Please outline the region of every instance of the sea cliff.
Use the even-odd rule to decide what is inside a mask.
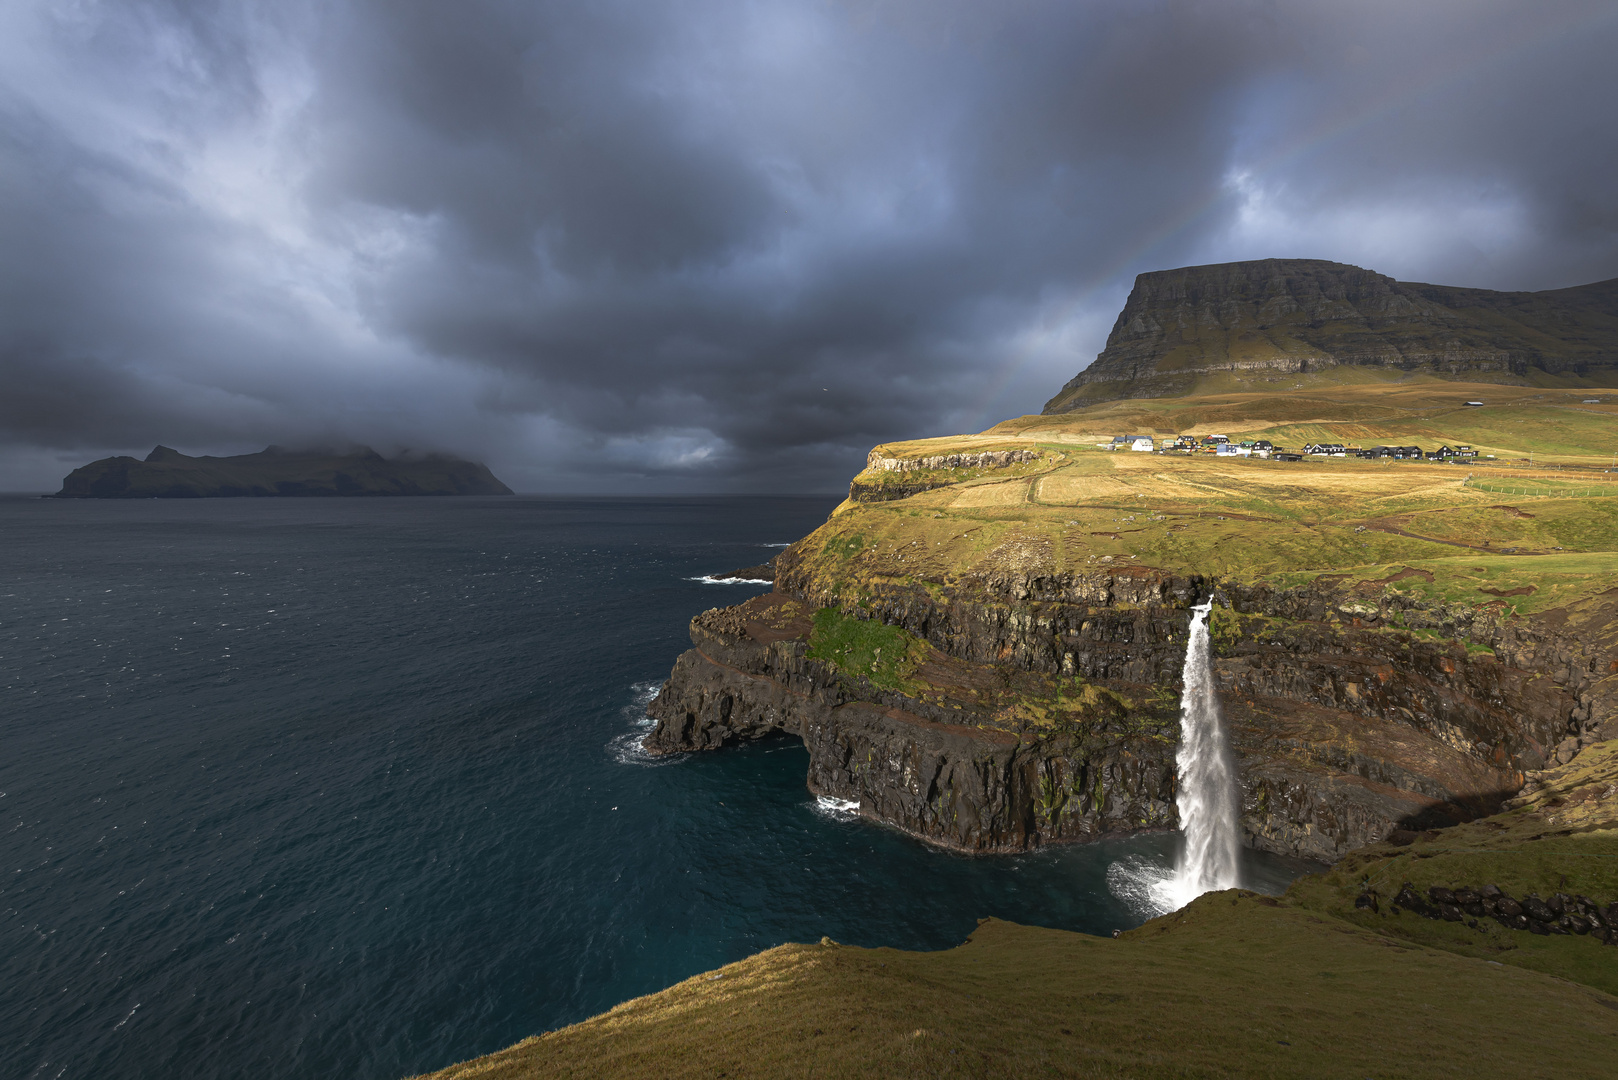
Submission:
[[[838,611],[838,597],[800,552],[787,552],[774,593],[693,619],[692,641],[649,711],[659,723],[645,745],[655,752],[706,750],[777,731],[798,735],[810,752],[808,786],[816,793],[859,803],[862,813],[936,844],[968,852],[1008,851],[1176,826],[1174,756],[1178,735],[1177,692],[1190,606],[1209,595],[1227,604],[1216,624],[1218,679],[1241,767],[1244,825],[1250,845],[1325,861],[1392,834],[1452,823],[1495,811],[1533,772],[1616,730],[1609,627],[1618,614],[1611,597],[1578,605],[1559,629],[1483,610],[1428,603],[1376,582],[1285,589],[1136,570],[1063,577],[1016,574],[943,586],[877,583],[854,614]],[[815,647],[831,621],[860,620],[892,630],[890,650],[909,653],[902,680],[884,679],[883,660],[851,664]]]

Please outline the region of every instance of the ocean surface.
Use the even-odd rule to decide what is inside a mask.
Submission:
[[[805,790],[806,752],[789,738],[657,762],[638,752],[646,704],[683,648],[691,615],[757,593],[761,587],[704,584],[702,576],[760,562],[823,521],[835,498],[514,499],[76,501],[0,498],[0,1077],[397,1078],[488,1052],[782,942],[819,940],[931,950],[959,944],[983,915],[1101,934],[1142,921],[1138,883],[1173,860],[1172,835],[993,859],[953,856],[819,803]],[[1249,855],[1249,884],[1278,891],[1303,865]]]

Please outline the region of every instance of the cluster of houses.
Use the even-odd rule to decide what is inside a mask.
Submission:
[[[1255,457],[1286,461],[1301,461],[1306,455],[1346,458],[1445,461],[1462,461],[1477,458],[1478,452],[1467,445],[1443,446],[1427,452],[1417,445],[1362,448],[1336,443],[1307,443],[1298,451],[1289,452],[1267,440],[1234,442],[1224,435],[1211,434],[1202,436],[1184,435],[1156,440],[1148,436],[1113,436],[1111,441],[1097,444],[1102,449],[1160,453],[1212,454],[1223,457]]]
[[[1383,458],[1444,461],[1459,460],[1470,460],[1478,457],[1478,451],[1467,445],[1459,444],[1454,447],[1445,445],[1431,451],[1424,451],[1418,446],[1379,446],[1368,449],[1353,451],[1359,457],[1369,459]]]

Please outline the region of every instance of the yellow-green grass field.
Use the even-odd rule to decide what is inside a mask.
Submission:
[[[1131,566],[1292,585],[1329,573],[1372,582],[1403,574],[1391,586],[1446,601],[1485,604],[1497,599],[1523,613],[1568,603],[1618,587],[1618,483],[1604,474],[1571,482],[1550,473],[1503,481],[1468,467],[1434,463],[1317,458],[1296,462],[1097,450],[1094,446],[1041,443],[1054,453],[1037,473],[1002,478],[989,474],[891,502],[847,503],[799,549],[823,581],[868,582],[885,578],[946,583],[974,573],[1011,569],[1054,573]]]
[[[984,433],[986,439],[1026,438],[1035,440],[1084,442],[1115,435],[1225,434],[1236,440],[1263,438],[1295,450],[1306,442],[1337,441],[1364,446],[1415,443],[1426,449],[1463,442],[1500,462],[1532,459],[1537,463],[1612,467],[1618,450],[1618,390],[1547,378],[1539,385],[1456,381],[1425,374],[1401,374],[1361,368],[1335,368],[1316,375],[1231,379],[1226,387],[1207,382],[1190,396],[1110,402],[1057,416],[1025,416],[1004,422]],[[1465,406],[1470,399],[1484,402],[1482,407]]]

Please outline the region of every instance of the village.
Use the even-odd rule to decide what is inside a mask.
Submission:
[[[1210,454],[1221,457],[1254,457],[1279,461],[1301,461],[1306,457],[1321,457],[1425,461],[1463,463],[1479,458],[1479,453],[1467,444],[1445,445],[1425,451],[1418,445],[1360,447],[1334,443],[1307,443],[1294,452],[1266,440],[1233,441],[1223,434],[1204,435],[1182,435],[1158,439],[1148,436],[1119,435],[1095,445],[1104,450],[1183,454]]]

